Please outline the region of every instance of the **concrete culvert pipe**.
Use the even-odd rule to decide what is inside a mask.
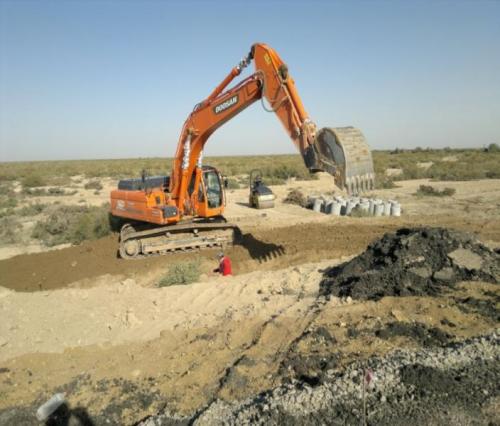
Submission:
[[[386,216],[390,216],[391,214],[391,202],[389,201],[384,201],[384,208],[383,215]]]
[[[359,205],[360,210],[367,213],[369,212],[369,206],[370,208],[369,201],[366,199],[365,199],[361,201]]]
[[[331,214],[335,216],[340,216],[341,214],[342,203],[338,201],[334,201],[332,204]]]
[[[392,202],[391,203],[391,216],[394,216],[399,217],[401,214],[401,207],[399,202],[398,201],[394,201]]]
[[[313,211],[317,212],[321,212],[322,207],[324,203],[324,201],[320,198],[316,198],[313,203]]]
[[[375,200],[374,199],[370,199],[368,200],[369,204],[369,213],[370,215],[374,215]]]
[[[382,201],[383,200],[375,200],[374,207],[374,216],[382,216],[384,211],[384,205]]]
[[[352,211],[353,208],[355,207],[356,203],[351,200],[347,200],[346,206],[346,210],[345,215],[350,215]]]

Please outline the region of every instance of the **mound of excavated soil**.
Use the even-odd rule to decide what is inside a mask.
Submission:
[[[405,228],[386,235],[368,246],[365,252],[346,263],[326,271],[325,276],[320,285],[320,294],[326,296],[332,295],[342,297],[349,296],[355,299],[376,300],[386,296],[436,295],[446,287],[450,287],[459,281],[478,280],[495,283],[500,282],[500,255],[482,244],[470,234],[441,228]]]

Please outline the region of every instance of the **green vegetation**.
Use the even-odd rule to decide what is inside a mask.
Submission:
[[[394,183],[394,178],[386,176],[385,174],[381,174],[376,176],[375,183],[375,188],[378,189],[391,189],[399,187]]]
[[[63,188],[58,187],[42,188],[37,187],[37,188],[23,188],[23,194],[31,196],[70,196],[76,194],[78,190],[73,190],[67,191]]]
[[[103,186],[99,180],[92,180],[90,181],[84,185],[84,189],[93,189],[97,191],[99,191],[103,189]]]
[[[500,146],[498,145],[499,144],[493,143],[486,148],[486,152],[492,153],[496,153],[500,152]]]
[[[87,160],[50,161],[30,162],[16,162],[0,163],[0,182],[16,180],[27,181],[33,185],[25,187],[35,187],[34,183],[48,185],[62,185],[62,179],[78,175],[82,175],[90,179],[102,177],[124,178],[131,177],[140,177],[142,170],[146,170],[149,176],[170,174],[172,158],[150,158],[146,159]],[[291,155],[218,157],[208,157],[204,160],[205,164],[214,166],[229,177],[248,174],[255,168],[261,169],[264,175],[264,180],[282,183],[289,177],[300,179],[316,179],[314,175],[309,174],[303,163],[301,155]],[[36,173],[32,170],[36,169]]]
[[[233,178],[227,178],[227,189],[239,189],[240,187],[240,185],[237,179]]]
[[[439,190],[429,185],[420,185],[415,195],[420,196],[436,196],[440,197],[451,196],[455,194],[456,190],[452,188],[447,187],[442,190]]]
[[[47,185],[46,179],[40,174],[31,173],[31,171],[30,171],[23,176],[21,181],[23,188],[28,188],[41,187]]]
[[[413,150],[374,151],[373,156],[376,174],[380,180],[387,168],[401,169],[403,174],[391,177],[393,181],[421,178],[429,178],[437,180],[465,180],[489,178],[500,178],[500,147],[496,144],[490,144],[486,149],[444,149],[438,150],[421,148]],[[140,176],[143,169],[150,175],[170,174],[172,159],[164,158],[144,159],[88,160],[29,162],[18,162],[0,163],[0,183],[19,179],[25,188],[52,185],[64,186],[64,180],[71,176],[82,175],[99,183],[95,178],[104,177],[118,178]],[[220,157],[206,157],[205,163],[216,167],[224,174],[229,177],[248,175],[252,169],[262,169],[264,181],[269,185],[283,183],[286,179],[291,177],[300,180],[316,179],[315,175],[309,174],[300,155],[289,155]],[[418,167],[418,163],[433,162],[429,168]],[[382,179],[380,187],[386,187],[391,183]]]
[[[376,174],[379,179],[388,168],[401,169],[402,173],[393,177],[394,181],[426,178],[446,181],[500,178],[500,150],[496,152],[494,148],[485,150],[477,149],[444,149],[438,150],[421,148],[413,150],[374,151],[373,156]],[[429,163],[433,163],[429,168],[419,167],[417,163]]]
[[[46,246],[53,246],[58,244],[69,243],[77,244],[85,240],[90,240],[99,238],[108,235],[111,231],[108,212],[109,206],[105,205],[100,207],[72,206],[59,206],[51,207],[47,217],[37,222],[32,233],[32,237],[41,240]]]
[[[37,215],[41,213],[47,208],[47,204],[39,203],[31,203],[21,208],[17,210],[16,209],[16,213],[23,217],[28,217]]]
[[[9,244],[18,242],[19,238],[19,232],[22,228],[22,226],[19,222],[17,218],[13,216],[6,216],[4,217],[0,217],[0,243],[5,244]]]
[[[175,264],[169,268],[168,273],[164,275],[161,279],[158,284],[159,287],[164,287],[174,285],[182,285],[189,284],[195,282],[199,279],[200,273],[200,266],[198,262],[194,261],[195,262],[186,262]]]
[[[7,209],[14,208],[16,207],[18,203],[16,198],[12,197],[10,197],[0,196],[0,209]]]
[[[4,182],[0,184],[0,218],[10,216],[14,214],[14,208],[18,205],[18,201],[16,197],[16,193],[13,190],[11,182]]]

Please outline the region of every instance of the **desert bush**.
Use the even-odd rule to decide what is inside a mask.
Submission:
[[[0,218],[8,217],[11,216],[15,216],[16,214],[14,209],[12,208],[8,208],[6,209],[0,209]]]
[[[289,204],[293,204],[298,205],[302,207],[306,207],[307,203],[307,199],[301,191],[297,189],[294,189],[289,191],[283,202]]]
[[[99,191],[103,189],[103,186],[99,180],[91,180],[84,185],[84,189],[88,189],[86,190],[93,189]]]
[[[420,185],[415,195],[422,196],[439,196],[437,197],[451,196],[455,194],[456,190],[452,188],[447,187],[442,190],[437,189],[429,185]]]
[[[265,185],[282,185],[286,183],[286,180],[282,178],[274,176],[264,176],[263,179]]]
[[[499,145],[495,143],[490,143],[486,149],[486,152],[491,153],[495,153],[500,152],[500,147]]]
[[[28,188],[41,187],[47,185],[46,179],[42,176],[39,174],[29,174],[25,176],[24,176],[21,181],[23,188]]]
[[[393,178],[389,177],[384,174],[385,175],[376,176],[375,183],[375,188],[378,189],[389,189],[398,188],[398,187],[394,182]]]
[[[100,238],[106,236],[111,232],[111,228],[109,216],[109,207],[103,208],[89,207],[85,213],[79,216],[72,232],[72,243],[79,243],[85,240],[90,240]]]
[[[108,212],[109,206],[94,207],[78,206],[59,206],[52,209],[47,218],[41,220],[36,223],[32,233],[32,238],[38,239],[48,246],[53,246],[58,244],[69,243],[77,244],[85,240],[93,240],[108,235],[111,231]]]
[[[13,216],[6,216],[0,218],[0,243],[5,244],[10,244],[15,243],[19,241],[19,232],[22,228],[22,226],[19,222],[17,218]]]
[[[76,194],[77,190],[66,191],[64,188],[58,187],[53,187],[49,188],[23,188],[23,194],[31,196],[70,196]]]
[[[17,210],[17,213],[21,216],[26,217],[33,216],[37,215],[41,213],[47,208],[47,204],[39,203],[30,203],[30,204],[23,207]]]
[[[0,185],[0,196],[11,196],[15,195],[14,191],[13,190],[12,183],[10,182],[2,182]]]
[[[16,207],[18,203],[16,198],[12,197],[9,197],[4,196],[0,197],[0,209],[5,209],[14,208]]]
[[[443,179],[473,179],[478,177],[498,177],[500,166],[500,158],[493,143],[490,150],[473,149],[431,150],[426,149],[416,150],[396,149],[392,151],[372,151],[376,175],[381,176],[389,166],[393,168],[410,169],[405,175],[395,178],[394,181],[417,177]],[[143,169],[147,170],[149,175],[157,175],[170,174],[172,158],[150,158],[141,159],[91,160],[19,162],[0,163],[0,181],[4,183],[15,180],[26,180],[29,185],[33,184],[33,176],[40,178],[36,184],[44,183],[54,186],[63,186],[70,176],[84,176],[88,179],[95,179],[103,177],[139,177]],[[298,153],[293,155],[206,157],[205,163],[214,166],[229,177],[248,175],[251,170],[257,168],[264,172],[264,180],[273,179],[272,184],[283,183],[289,176],[300,180],[307,179],[315,179],[316,175],[310,175]],[[458,158],[457,162],[465,164],[455,166],[453,173],[445,172],[441,158],[452,154]],[[415,163],[433,161],[435,164],[427,170],[415,170]],[[467,164],[482,172],[467,173]]]
[[[66,194],[64,188],[56,187],[52,187],[47,190],[47,194],[49,195],[56,196],[61,196]]]
[[[23,194],[31,196],[41,196],[48,195],[46,188],[23,188]]]
[[[227,178],[227,189],[238,189],[240,188],[240,184],[239,183],[236,179],[232,178]]]
[[[164,287],[174,285],[182,285],[189,284],[195,282],[199,279],[200,273],[200,266],[198,262],[192,261],[194,262],[189,262],[177,263],[170,267],[168,273],[163,276],[160,280],[158,284],[159,287]]]
[[[2,183],[0,186],[0,210],[6,209],[10,210],[17,206],[17,201],[16,194],[12,188],[12,184],[8,183]],[[5,212],[3,212],[5,217]]]
[[[266,184],[269,179],[278,179],[283,182],[290,178],[294,178],[298,180],[313,180],[318,179],[318,176],[309,172],[303,165],[279,164],[281,165],[273,166],[269,167],[263,170],[263,177]]]

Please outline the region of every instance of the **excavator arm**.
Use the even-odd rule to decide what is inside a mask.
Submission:
[[[187,189],[196,167],[200,167],[204,145],[214,131],[256,101],[266,99],[269,106],[263,105],[266,110],[276,114],[290,137],[300,152],[308,169],[313,172],[326,171],[333,175],[338,186],[354,193],[373,188],[374,182],[373,164],[370,151],[361,132],[351,127],[333,129],[325,127],[319,131],[306,112],[293,80],[289,74],[287,65],[283,62],[275,50],[264,44],[258,43],[253,45],[250,52],[226,77],[205,100],[196,105],[184,124],[179,140],[174,160],[170,183],[170,193],[183,215],[187,198]],[[253,74],[230,89],[224,90],[253,60],[256,70]]]

